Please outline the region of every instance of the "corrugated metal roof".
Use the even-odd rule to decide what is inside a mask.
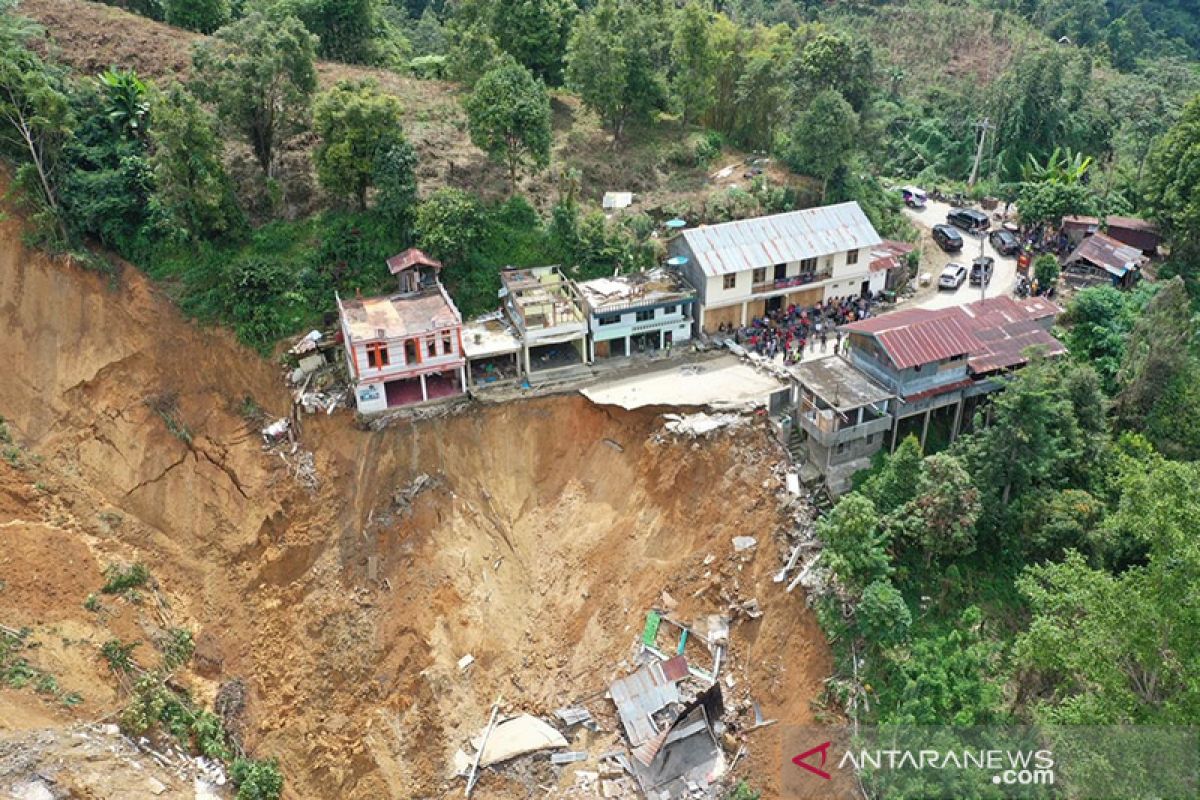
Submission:
[[[1147,260],[1140,249],[1123,244],[1106,234],[1096,233],[1084,238],[1080,244],[1064,263],[1069,264],[1081,260],[1119,276],[1124,276],[1129,270],[1138,268]]]
[[[857,202],[850,202],[683,230],[682,234],[699,265],[709,277],[796,261],[850,250],[875,247],[881,243],[881,239]]]
[[[675,682],[680,679],[677,675],[681,677],[687,674],[687,662],[681,654],[665,662],[655,662],[647,665],[630,675],[612,682],[609,689],[613,701],[617,708],[630,745],[635,748],[657,736],[659,732],[652,719],[652,715],[671,703],[679,702],[680,698]]]
[[[1029,298],[1020,302],[1004,295],[960,306],[941,309],[911,309],[887,314],[842,326],[843,330],[875,336],[898,370],[941,361],[957,355],[968,355],[971,372],[987,372],[1025,362],[1020,353],[1028,346],[1044,345],[1052,356],[1066,351],[1059,341],[1044,330],[1039,321],[1056,316],[1060,309],[1054,304],[1042,298]]]

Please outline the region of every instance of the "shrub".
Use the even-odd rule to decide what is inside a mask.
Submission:
[[[100,591],[106,594],[115,594],[131,588],[143,586],[148,582],[150,576],[146,567],[140,563],[136,563],[126,569],[118,565],[110,565],[105,572],[106,582]]]
[[[233,762],[230,775],[234,783],[238,788],[237,800],[277,800],[282,793],[283,779],[275,760],[258,760],[239,758]]]
[[[121,673],[129,673],[133,667],[132,652],[141,643],[136,641],[125,644],[118,639],[112,639],[104,643],[101,648],[101,653],[107,661],[114,672]]]

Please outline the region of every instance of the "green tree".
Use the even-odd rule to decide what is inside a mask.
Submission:
[[[1059,724],[1186,724],[1200,713],[1200,608],[1185,599],[1200,596],[1200,542],[1195,535],[1195,520],[1200,517],[1200,467],[1157,459],[1145,469],[1126,474],[1118,510],[1104,523],[1111,537],[1139,542],[1146,550],[1144,561],[1116,574],[1090,567],[1078,553],[1072,553],[1061,563],[1029,567],[1018,583],[1034,614],[1028,630],[1018,641],[1017,656],[1038,678],[1033,684],[1051,689],[1037,697],[1034,708],[1038,719]]]
[[[883,516],[898,510],[904,506],[916,496],[921,478],[922,451],[918,439],[910,434],[898,445],[895,451],[884,460],[879,470],[866,480],[861,489],[861,493],[873,502],[877,511]]]
[[[1065,342],[1072,357],[1081,362],[1089,364],[1098,372],[1103,390],[1110,395],[1117,390],[1117,375],[1125,356],[1128,337],[1139,315],[1157,288],[1156,284],[1144,283],[1132,291],[1123,291],[1107,285],[1087,288],[1075,295],[1061,320],[1065,328]]]
[[[380,15],[379,0],[278,0],[269,10],[272,17],[294,16],[301,21],[306,29],[318,38],[318,53],[323,58],[350,63],[365,64],[378,64],[384,62],[385,25]]]
[[[523,167],[544,168],[549,164],[551,140],[551,114],[549,98],[545,85],[525,67],[509,57],[481,77],[465,102],[470,136],[473,143],[493,159],[506,165],[509,172],[511,192],[515,193],[518,171]]]
[[[677,15],[671,52],[671,58],[674,69],[672,80],[672,92],[684,125],[702,117],[714,103],[714,56],[710,42],[708,11],[696,0],[690,0]]]
[[[197,100],[178,84],[173,84],[166,92],[155,97],[153,103],[154,128],[151,132],[153,147],[151,166],[154,172],[157,201],[174,221],[183,239],[210,240],[240,228],[244,222],[222,163],[222,144],[215,131],[214,121]]]
[[[490,0],[463,0],[455,6],[453,14],[447,23],[446,30],[449,42],[448,57],[448,73],[450,78],[470,86],[495,64],[502,51],[492,32],[492,12]]]
[[[1184,278],[1192,297],[1200,297],[1200,96],[1187,104],[1180,118],[1151,150],[1147,165],[1146,200],[1173,246],[1170,267]]]
[[[453,265],[465,265],[467,255],[479,245],[483,235],[483,212],[478,201],[472,196],[460,190],[445,188],[434,192],[419,205],[417,209],[415,231],[420,247],[435,257]]]
[[[205,34],[211,34],[229,22],[231,17],[231,13],[229,0],[165,0],[165,19],[169,24]]]
[[[664,90],[646,41],[652,23],[635,0],[600,0],[591,11],[578,17],[572,32],[567,53],[567,81],[589,108],[596,112],[619,140],[628,121],[647,120],[663,103]]]
[[[562,82],[563,63],[568,38],[576,12],[574,3],[563,0],[494,0],[491,34],[503,49],[547,84],[557,85]]]
[[[876,647],[885,648],[905,639],[912,621],[911,613],[903,597],[889,579],[880,578],[867,585],[855,607],[855,631]]]
[[[993,677],[997,656],[995,644],[981,633],[983,622],[980,610],[973,606],[966,609],[945,633],[913,638],[906,651],[887,658],[877,687],[880,723],[888,724],[927,725],[984,725],[1000,720],[1001,688]]]
[[[1196,330],[1190,303],[1183,280],[1177,277],[1162,285],[1148,304],[1133,328],[1118,379],[1120,386],[1115,405],[1120,426],[1132,430],[1142,430],[1148,417],[1163,400],[1165,394],[1181,376],[1190,376],[1195,367],[1194,353]],[[1173,414],[1175,409],[1163,409],[1164,413]]]
[[[377,148],[373,173],[373,182],[376,188],[376,210],[400,228],[405,237],[412,224],[417,198],[417,183],[415,175],[417,156],[410,143],[404,137],[393,137],[388,146]]]
[[[1060,268],[1057,257],[1051,254],[1044,254],[1035,259],[1033,266],[1035,278],[1041,290],[1054,287],[1057,283],[1060,272]]]
[[[924,553],[924,565],[927,569],[935,559],[969,554],[975,550],[975,524],[980,512],[980,494],[960,460],[953,455],[942,453],[926,457],[921,465],[916,493],[897,516],[897,524]]]
[[[25,19],[14,14],[14,0],[1,0],[0,5],[0,148],[22,162],[17,172],[17,182],[40,209],[47,213],[52,226],[63,236],[66,232],[60,209],[58,191],[64,144],[69,137],[72,125],[69,103],[58,75],[50,70],[41,59],[26,47],[26,42],[35,30]]]
[[[978,432],[957,440],[954,450],[966,459],[974,482],[985,498],[985,516],[991,516],[993,525],[1000,522],[998,516],[1009,502],[1036,487],[1053,488],[1062,483],[1071,464],[1080,453],[1080,433],[1074,410],[1063,389],[1061,368],[1058,363],[1035,360],[1009,380],[1005,389],[995,395],[990,405],[977,421]]]
[[[887,551],[889,540],[886,532],[882,529],[877,511],[871,501],[856,492],[842,498],[827,516],[817,524],[817,534],[825,546],[821,556],[822,562],[854,596],[858,596],[869,585],[880,579],[886,579],[893,570]]]
[[[356,82],[342,81],[316,97],[313,108],[314,130],[320,138],[314,157],[320,182],[329,192],[337,196],[353,198],[359,210],[367,208],[367,194],[374,181],[379,153],[404,137],[401,131],[401,104],[394,96],[381,92],[376,81],[368,79]]]
[[[855,113],[862,113],[869,103],[875,80],[873,54],[866,43],[856,43],[841,33],[823,32],[805,42],[795,61],[796,88],[801,100],[818,96],[825,92],[835,91],[849,104]]]
[[[316,39],[296,17],[275,18],[256,12],[220,30],[209,40],[200,44],[192,54],[195,73],[192,89],[202,99],[213,104],[222,123],[245,136],[264,175],[271,177],[276,147],[283,139],[303,128],[317,83],[314,61]]]
[[[784,159],[793,170],[822,179],[822,201],[828,191],[830,180],[838,170],[844,168],[854,155],[858,138],[859,118],[850,105],[836,90],[823,90],[814,97],[804,112],[800,114],[792,128],[784,149]]]
[[[1045,222],[1052,227],[1060,226],[1063,216],[1083,214],[1094,214],[1098,209],[1097,199],[1090,187],[1084,184],[1049,181],[1051,182],[1023,183],[1017,201],[1021,222],[1030,226]]]

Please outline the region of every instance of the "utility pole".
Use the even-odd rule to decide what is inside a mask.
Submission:
[[[992,128],[989,117],[986,117],[976,125],[980,131],[978,139],[977,149],[970,177],[968,181],[968,186],[973,186],[977,180],[987,131]]]
[[[986,269],[986,265],[983,261],[985,250],[984,244],[988,235],[985,231],[980,234],[980,278],[981,302],[986,299],[987,274]]]

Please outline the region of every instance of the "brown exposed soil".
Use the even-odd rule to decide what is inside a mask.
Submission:
[[[729,600],[758,598],[765,616],[734,624],[728,702],[747,708],[751,694],[769,718],[806,723],[831,665],[824,640],[800,593],[786,594],[769,577],[778,564],[777,448],[758,427],[700,443],[662,438],[658,414],[605,409],[575,395],[470,408],[456,416],[363,433],[347,413],[315,416],[304,428],[304,445],[314,451],[321,486],[313,493],[294,483],[278,455],[262,452],[256,427],[239,413],[246,396],[275,414],[287,408],[278,371],[224,333],[185,322],[165,297],[131,266],[112,278],[53,261],[21,246],[19,219],[0,221],[0,344],[6,356],[0,408],[16,446],[0,465],[0,622],[32,628],[29,660],[85,699],[74,709],[26,690],[0,689],[0,737],[97,720],[119,709],[125,698],[98,649],[108,638],[143,642],[133,655],[147,667],[158,661],[153,641],[168,627],[187,627],[198,641],[192,669],[179,678],[209,706],[221,684],[237,679],[247,686],[247,709],[238,723],[248,750],[280,759],[290,798],[442,797],[462,792],[448,768],[453,752],[485,723],[493,699],[502,692],[506,709],[543,713],[585,698],[602,713],[604,687],[627,670],[646,610],[670,592],[682,617],[725,611]],[[740,767],[770,794],[780,760],[779,725],[749,734]],[[154,578],[138,598],[102,594],[99,611],[83,608],[109,564],[144,562]],[[527,797],[526,773],[485,774],[477,798]],[[730,539],[743,533],[759,537],[758,549],[735,556]],[[85,796],[123,797],[116,778]],[[431,478],[411,500],[403,491],[422,473]],[[462,673],[456,662],[468,653],[476,664]],[[538,782],[570,781],[570,777],[539,773]]]

